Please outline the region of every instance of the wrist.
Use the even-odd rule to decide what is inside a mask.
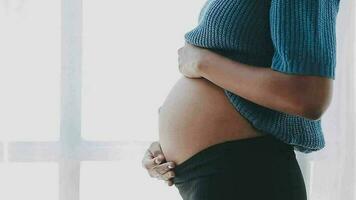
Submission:
[[[210,65],[214,55],[213,52],[211,52],[207,50],[202,50],[204,51],[202,56],[201,57],[201,58],[197,66],[197,70],[200,75],[200,76],[205,77],[206,74],[208,70],[208,68]]]

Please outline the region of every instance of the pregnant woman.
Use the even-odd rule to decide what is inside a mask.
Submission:
[[[152,177],[164,180],[170,185],[175,185],[184,200],[307,200],[303,178],[293,150],[308,153],[322,149],[325,145],[320,118],[330,104],[336,63],[336,19],[340,0],[209,0],[204,4],[200,13],[197,27],[185,34],[185,45],[178,50],[179,72],[183,75],[174,86],[161,106],[159,114],[159,141],[154,141],[147,150],[142,163]]]

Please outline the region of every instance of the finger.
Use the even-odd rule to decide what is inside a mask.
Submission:
[[[175,174],[174,171],[168,171],[168,172],[159,177],[159,178],[163,180],[167,180],[167,181],[172,178],[174,178]]]
[[[162,175],[173,169],[175,167],[175,163],[170,161],[171,162],[162,163],[164,164],[157,165],[152,168],[153,171],[154,169],[157,173]]]
[[[152,153],[153,157],[157,157],[158,155],[162,155],[163,159],[165,159],[163,153],[159,142],[158,141],[154,141],[156,142],[153,142],[150,146],[148,150]]]
[[[148,158],[154,158],[153,154],[152,153],[149,149],[147,149],[144,156]]]
[[[159,156],[153,158],[149,158],[145,157],[142,161],[142,166],[147,169],[149,170],[153,170],[156,171],[155,168],[158,167],[160,171],[162,167],[160,167],[160,163],[162,163],[164,159],[165,158],[161,155],[157,155]],[[167,167],[172,166],[172,168],[175,166],[174,163],[170,162],[172,164],[167,165],[163,165]]]
[[[172,186],[173,185],[173,181],[171,179],[167,181],[165,179],[165,183],[169,186]]]
[[[151,169],[152,168],[156,165],[155,160],[158,158],[154,158],[152,154],[149,150],[146,150],[145,154],[141,162],[143,167],[147,169]]]
[[[148,158],[143,161],[143,165],[146,169],[150,169],[151,170],[160,165],[160,163],[162,163],[164,159],[162,158],[165,158],[161,155],[160,155],[156,157],[151,159]]]
[[[149,169],[153,168],[156,164],[154,161],[154,159],[145,158],[142,162],[142,166],[146,169]]]

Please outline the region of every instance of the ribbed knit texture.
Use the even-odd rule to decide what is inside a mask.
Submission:
[[[339,0],[208,0],[203,6],[198,19],[198,25],[184,35],[186,41],[194,45],[209,49],[224,56],[239,62],[259,67],[269,67],[274,70],[282,73],[321,76],[335,80],[336,52],[336,19],[339,8]],[[225,89],[225,94],[238,112],[244,117],[257,129],[272,135],[286,143],[293,145],[295,150],[308,153],[322,149],[325,145],[323,133],[321,126],[321,120],[311,120],[298,116],[284,113],[261,106],[239,96]]]

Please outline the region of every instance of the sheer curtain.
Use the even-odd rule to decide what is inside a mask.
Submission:
[[[356,142],[355,129],[356,116],[355,111],[355,38],[355,2],[352,0],[341,0],[339,14],[337,20],[337,56],[336,77],[334,84],[333,100],[329,108],[322,118],[322,122],[326,143],[326,147],[320,151],[309,154],[304,154],[297,152],[297,157],[306,181],[309,200],[356,200],[356,186],[355,165],[356,155],[355,146]]]

